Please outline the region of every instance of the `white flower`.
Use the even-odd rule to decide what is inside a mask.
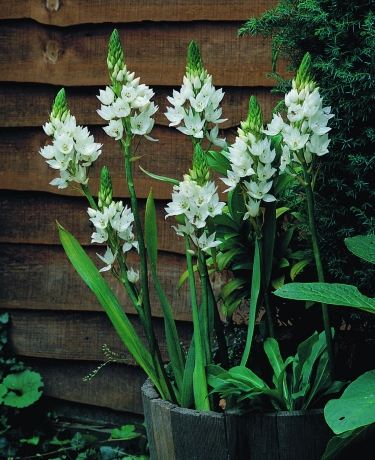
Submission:
[[[325,134],[321,136],[316,134],[313,134],[310,138],[308,145],[311,152],[315,153],[319,156],[321,156],[327,153],[328,153],[328,148],[327,148],[330,142],[328,138],[328,134]]]
[[[131,269],[127,271],[127,275],[129,282],[133,283],[134,284],[138,282],[139,278],[139,273],[138,269],[136,272],[131,266]]]
[[[191,235],[191,238],[194,243],[197,247],[201,248],[201,250],[205,252],[209,250],[209,249],[217,246],[220,245],[220,241],[215,241],[216,232],[215,232],[207,238],[207,234],[204,232],[198,239],[195,235]]]
[[[105,90],[104,90],[99,89],[100,95],[98,96],[97,97],[101,103],[105,105],[109,105],[113,103],[114,101],[114,97],[115,95],[111,88],[107,86]]]
[[[111,105],[113,112],[117,118],[125,118],[130,114],[131,110],[130,106],[128,102],[121,98],[117,98],[115,102]]]
[[[117,140],[121,139],[123,135],[123,126],[122,121],[123,120],[120,119],[116,120],[110,120],[110,122],[108,126],[102,128],[110,137],[113,137]]]
[[[147,112],[141,112],[140,114],[134,117],[131,117],[131,130],[133,134],[137,134],[141,136],[149,133],[152,129],[154,124],[154,119],[150,118]]]
[[[221,148],[224,149],[227,147],[226,139],[219,138],[217,137],[219,131],[217,123],[214,128],[210,131],[207,131],[206,136],[209,141],[213,144],[216,145]]]
[[[194,115],[191,109],[189,109],[189,113],[184,115],[184,122],[185,126],[180,127],[176,128],[184,134],[198,138],[203,138],[203,127],[206,120],[201,120],[200,116],[197,114]]]
[[[309,134],[301,134],[297,127],[291,129],[290,133],[284,133],[283,136],[284,140],[290,149],[291,150],[295,151],[303,148],[309,138]]]
[[[275,136],[277,135],[283,130],[284,126],[284,121],[281,116],[280,114],[273,114],[273,118],[270,124],[267,125],[267,130],[262,130],[262,132],[266,134],[271,136]]]
[[[251,216],[251,217],[255,217],[259,215],[260,202],[262,201],[255,199],[253,199],[249,197],[248,202],[245,204],[247,211],[245,214],[243,219],[246,220]]]
[[[103,229],[99,229],[99,231],[93,233],[91,237],[91,243],[95,243],[94,242],[98,243],[102,243],[108,240],[108,233]]]
[[[50,184],[51,185],[55,186],[57,185],[59,189],[63,189],[67,187],[68,186],[68,182],[72,180],[72,178],[66,170],[61,170],[60,173],[60,178],[56,178],[51,181]]]
[[[276,171],[277,171],[276,168],[272,168],[270,163],[265,164],[265,165],[261,163],[258,163],[257,170],[257,176],[259,181],[265,181],[271,178]]]
[[[167,106],[167,111],[165,115],[170,122],[169,126],[175,126],[179,124],[183,119],[185,115],[185,109],[181,106],[176,104],[174,108],[168,107]]]
[[[223,192],[227,192],[234,189],[238,183],[240,179],[240,176],[232,171],[227,170],[227,177],[225,178],[219,178],[228,186],[230,186]]]
[[[272,186],[272,181],[268,182],[262,181],[258,183],[254,181],[250,181],[250,182],[245,181],[244,184],[245,185],[247,190],[247,194],[251,197],[256,199],[259,200],[263,199],[263,200],[268,202],[271,201],[275,201],[275,197],[274,196],[267,193],[271,188]]]
[[[280,171],[284,171],[287,165],[289,165],[291,161],[290,151],[287,145],[283,145],[282,150],[282,154],[280,158],[280,165],[279,167]]]
[[[117,253],[113,254],[110,248],[108,246],[107,249],[104,255],[104,257],[100,255],[97,252],[97,255],[103,262],[107,264],[106,266],[99,270],[99,272],[102,272],[107,271],[111,269],[114,262],[115,262]]]
[[[301,105],[292,103],[288,109],[288,111],[287,118],[292,122],[297,122],[303,119],[304,115],[304,113]]]

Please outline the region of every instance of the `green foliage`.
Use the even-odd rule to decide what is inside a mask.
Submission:
[[[290,89],[290,82],[282,78],[276,71],[277,57],[286,57],[290,71],[296,69],[307,51],[312,57],[312,70],[326,105],[332,106],[335,114],[332,125],[330,153],[323,158],[315,189],[318,193],[316,218],[318,223],[319,241],[324,263],[327,267],[332,281],[354,284],[368,295],[375,296],[375,284],[371,282],[375,274],[375,268],[360,262],[346,252],[343,238],[357,234],[373,234],[375,230],[373,211],[375,207],[375,194],[373,178],[375,170],[375,130],[373,126],[375,103],[375,35],[374,31],[375,17],[374,0],[367,0],[362,2],[327,0],[284,0],[258,18],[250,18],[240,30],[240,35],[248,34],[272,37],[273,61],[273,76],[278,82],[277,90],[284,92]]]
[[[1,399],[4,404],[5,405],[18,408],[28,407],[39,399],[43,392],[37,390],[44,385],[43,384],[40,374],[29,370],[18,373],[10,374],[5,377],[0,385],[0,395],[2,395]]]
[[[278,343],[275,339],[269,338],[264,342],[264,349],[273,370],[272,382],[266,382],[249,369],[243,366],[236,366],[227,371],[216,365],[208,365],[208,383],[214,388],[213,392],[219,393],[227,402],[227,409],[244,409],[249,408],[259,410],[268,410],[272,408],[278,410],[302,410],[313,407],[324,396],[340,391],[346,383],[331,380],[329,369],[327,346],[324,332],[319,335],[316,331],[313,335],[299,345],[295,356],[290,356],[284,361],[281,356]]]

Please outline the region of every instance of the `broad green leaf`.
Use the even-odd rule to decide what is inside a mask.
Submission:
[[[359,443],[369,436],[374,435],[375,425],[369,425],[367,426],[361,427],[354,430],[345,432],[338,436],[335,436],[328,441],[327,447],[323,455],[321,460],[339,460],[348,457],[343,457],[342,454],[346,454],[347,449],[353,442]]]
[[[36,402],[42,396],[42,391],[39,391],[43,384],[40,374],[29,370],[26,370],[20,373],[15,373],[7,375],[3,380],[2,385],[8,388],[8,393],[3,398],[4,405],[19,408],[27,407]]]
[[[242,366],[236,366],[230,369],[228,372],[230,374],[231,378],[248,385],[247,386],[261,389],[267,387],[266,383],[260,378],[252,371],[246,367],[241,365]]]
[[[207,162],[211,169],[224,176],[226,176],[228,170],[231,170],[231,165],[229,160],[226,156],[224,151],[220,152],[214,151],[208,151],[207,154]]]
[[[295,277],[300,273],[302,269],[310,263],[310,260],[306,259],[304,260],[302,260],[297,263],[291,268],[290,273],[291,280],[294,281]]]
[[[276,290],[283,286],[285,279],[285,275],[283,275],[279,277],[272,280],[271,283],[272,287]]]
[[[275,339],[271,338],[267,338],[264,343],[264,348],[265,352],[274,371],[276,377],[277,379],[285,367],[284,362],[281,356],[279,347],[278,343]]]
[[[111,289],[99,273],[97,269],[75,238],[58,223],[60,239],[66,253],[71,262],[83,280],[94,293],[107,314],[120,337],[123,342],[135,359],[151,379],[161,394],[162,393],[152,361],[151,355],[141,342],[136,332]]]
[[[246,211],[244,199],[240,188],[238,184],[234,190],[229,191],[228,196],[228,206],[231,217],[236,222],[238,226],[241,226],[242,220],[243,222],[243,217]]]
[[[219,253],[217,257],[217,261],[219,270],[222,271],[226,268],[227,268],[231,260],[232,259],[238,255],[238,248],[234,248],[224,253]]]
[[[135,430],[135,426],[133,425],[125,425],[120,428],[120,429],[116,428],[112,430],[111,431],[111,439],[125,440],[129,440],[138,437],[139,435]]]
[[[375,235],[359,236],[351,237],[345,239],[344,241],[349,250],[357,256],[364,260],[369,262],[375,264]]]
[[[290,210],[290,208],[286,207],[280,207],[282,208],[277,208],[276,211],[276,219],[278,218],[286,212]]]
[[[340,434],[346,431],[353,430],[357,428],[375,423],[375,370],[365,373],[349,385],[340,398],[328,402],[324,410],[325,417],[328,424],[335,434]]]
[[[281,258],[278,262],[278,267],[279,269],[284,268],[290,266],[290,264],[288,260],[284,258]]]
[[[319,341],[318,333],[316,332],[298,346],[297,351],[296,359],[293,364],[293,376],[292,380],[293,384],[293,392],[298,392],[301,388],[301,383],[303,378],[302,371],[303,367],[308,360],[311,355],[312,350],[315,343]]]
[[[341,284],[317,283],[295,283],[286,284],[273,293],[280,297],[290,299],[311,301],[341,306],[345,306],[357,308],[371,313],[375,313],[375,299],[371,299],[361,294],[355,286]]]
[[[239,231],[239,227],[238,223],[233,220],[229,215],[223,213],[223,214],[215,216],[214,216],[213,220],[215,224],[219,226],[218,230],[216,231],[220,232],[222,229],[219,227],[228,227],[233,230],[237,232]]]

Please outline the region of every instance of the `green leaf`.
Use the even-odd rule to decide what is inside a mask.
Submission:
[[[276,295],[283,298],[290,299],[310,301],[342,306],[346,306],[360,309],[371,313],[375,313],[375,299],[371,299],[361,294],[355,286],[346,285],[344,284],[316,283],[298,283],[294,282],[283,286],[273,293]]]
[[[293,235],[293,229],[289,229],[281,233],[278,243],[277,251],[280,258],[285,256],[290,243],[291,239]]]
[[[375,235],[370,235],[364,236],[358,235],[358,236],[346,238],[344,241],[349,250],[357,256],[364,260],[369,262],[375,264]]]
[[[280,349],[279,348],[278,343],[275,339],[271,338],[267,338],[264,343],[264,349],[266,353],[270,363],[274,371],[276,377],[277,379],[285,367],[285,365],[280,353]]]
[[[237,224],[240,227],[243,220],[243,217],[245,213],[245,207],[244,198],[239,187],[238,184],[234,190],[229,191],[228,196],[228,206],[230,214],[232,218]]]
[[[178,389],[181,390],[183,384],[184,362],[174,318],[168,301],[164,291],[159,281],[156,269],[157,263],[158,244],[156,211],[152,191],[151,189],[146,203],[145,224],[145,235],[148,257],[149,257],[153,280],[163,311],[167,347]]]
[[[111,431],[111,439],[125,440],[129,440],[139,436],[139,434],[135,432],[135,426],[133,425],[126,425],[121,427],[121,429],[116,428]]]
[[[347,431],[338,436],[335,436],[328,441],[327,447],[323,455],[321,460],[339,460],[345,458],[341,455],[342,453],[345,455],[347,447],[354,443],[360,442],[366,438],[371,434],[373,438],[375,426],[373,425],[368,425],[356,429],[351,431]]]
[[[151,177],[155,179],[160,180],[164,182],[171,183],[174,185],[179,185],[180,182],[177,180],[170,178],[162,176],[157,175],[149,172],[143,169],[143,168],[139,166],[142,171],[150,177]]]
[[[254,260],[253,267],[251,285],[251,293],[249,309],[248,330],[246,342],[245,347],[241,361],[241,365],[245,366],[249,358],[252,343],[255,324],[255,320],[257,311],[258,299],[260,290],[261,282],[261,268],[260,257],[259,242],[256,238],[255,245]]]
[[[76,270],[83,280],[94,293],[107,314],[120,337],[123,342],[138,363],[144,370],[151,379],[161,394],[163,393],[160,387],[152,361],[151,355],[141,342],[135,330],[111,289],[105,280],[104,280],[91,260],[86,254],[75,238],[59,224],[58,225],[61,242],[68,257]]]
[[[212,170],[224,176],[226,176],[228,170],[231,170],[231,166],[230,162],[225,154],[225,151],[222,152],[210,151],[208,152],[207,153],[207,160],[208,164]]]
[[[338,434],[371,424],[375,423],[375,369],[364,374],[350,384],[339,399],[332,400],[328,402],[324,410],[325,417],[328,424],[335,434]]]
[[[276,219],[278,218],[286,212],[290,210],[290,208],[286,207],[280,207],[282,208],[277,208],[276,211]]]
[[[308,265],[310,262],[310,260],[306,259],[298,262],[291,268],[290,273],[291,280],[294,281],[295,277],[302,271],[304,267]]]
[[[8,389],[8,393],[4,396],[3,401],[5,405],[20,408],[28,407],[39,399],[42,394],[42,391],[38,391],[43,385],[40,374],[29,370],[26,370],[20,373],[10,374],[4,378],[2,384]]]

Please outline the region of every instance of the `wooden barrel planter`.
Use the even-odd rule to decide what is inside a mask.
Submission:
[[[248,414],[240,415],[233,411],[222,413],[184,409],[163,400],[159,396],[151,382],[147,380],[142,388],[142,396],[151,460],[306,460],[319,460],[324,452],[327,444],[333,434],[325,421],[322,409],[302,411]]]

